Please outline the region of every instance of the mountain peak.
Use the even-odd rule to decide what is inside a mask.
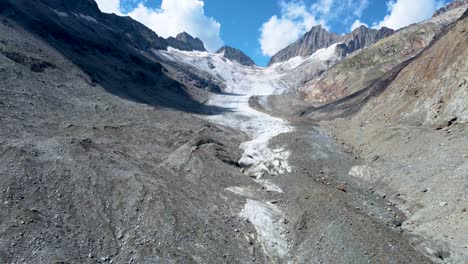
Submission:
[[[335,43],[338,43],[340,39],[340,35],[328,32],[322,25],[317,25],[312,27],[310,31],[304,34],[300,39],[281,50],[270,59],[269,65],[279,62],[285,61],[293,57],[302,56],[302,57],[310,55],[320,49],[328,47]]]
[[[353,30],[352,33],[360,31],[368,30],[369,28],[364,25],[362,25],[358,27]]]
[[[240,50],[229,46],[223,46],[223,47],[219,49],[219,50],[215,52],[218,54],[224,53],[224,57],[231,60],[235,61],[243,65],[250,66],[256,65],[255,64],[255,62],[247,55]]]
[[[195,38],[186,32],[183,32],[178,34],[175,38],[170,36],[167,40],[170,46],[177,49],[189,51],[206,51],[204,44],[199,38]]]
[[[182,32],[176,35],[176,39],[187,42],[188,41],[195,40],[195,38],[191,36],[191,35],[186,32]]]

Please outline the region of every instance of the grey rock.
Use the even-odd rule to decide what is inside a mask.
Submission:
[[[227,46],[225,46],[216,51],[217,55],[218,54],[224,53],[225,58],[230,60],[235,61],[243,65],[250,66],[256,65],[255,64],[255,62],[248,56],[240,50],[238,49]]]

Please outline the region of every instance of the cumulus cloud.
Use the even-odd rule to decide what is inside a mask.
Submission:
[[[323,27],[329,29],[328,23],[340,19],[347,27],[355,19],[359,19],[364,11],[369,5],[369,0],[319,0],[311,4],[307,4],[302,0],[283,0],[280,2],[281,14],[272,16],[269,20],[264,23],[260,29],[260,36],[259,40],[261,47],[262,55],[271,56],[283,48],[295,41],[317,24],[322,24]]]
[[[360,27],[360,26],[364,26],[368,27],[368,25],[367,24],[362,22],[358,19],[351,25],[350,30],[351,31],[352,31]]]
[[[382,21],[373,24],[374,28],[388,27],[396,30],[414,23],[422,21],[431,17],[435,10],[439,8],[443,5],[443,1],[433,0],[398,0],[394,1],[388,1],[387,4],[388,9],[388,13]]]
[[[361,17],[363,12],[369,5],[369,1],[367,0],[360,0],[358,1],[357,1],[355,10],[353,12],[354,15],[358,17]]]
[[[282,13],[281,17],[273,16],[266,22],[262,26],[260,30],[261,34],[259,41],[263,55],[271,56],[289,44],[293,42],[315,25],[319,24],[315,17],[308,11],[306,6],[302,3],[290,2],[281,2],[281,7]]]
[[[311,9],[313,13],[317,16],[319,16],[325,20],[333,20],[337,18],[348,20],[354,17],[360,18],[363,12],[369,5],[369,0],[319,0],[311,5]]]
[[[142,23],[154,31],[159,35],[166,38],[170,36],[175,36],[179,33],[186,32],[193,36],[201,39],[204,43],[207,50],[214,51],[223,45],[223,42],[220,35],[221,24],[211,17],[207,17],[204,13],[204,2],[201,0],[163,0],[159,9],[153,9],[148,7],[141,1],[136,7],[125,14]],[[98,0],[99,7],[105,12],[113,12],[119,14],[115,11],[116,5],[119,13],[121,9],[121,4],[120,0]]]
[[[96,0],[96,2],[98,5],[101,11],[107,13],[114,13],[118,15],[122,15],[120,8],[120,0]]]

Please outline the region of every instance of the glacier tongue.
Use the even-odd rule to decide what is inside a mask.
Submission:
[[[224,94],[213,94],[206,104],[212,106],[217,106],[230,109],[230,112],[210,116],[206,118],[215,123],[238,129],[246,133],[253,140],[242,143],[241,148],[245,151],[239,163],[246,165],[248,174],[259,179],[265,174],[274,175],[291,171],[291,168],[288,163],[289,151],[280,148],[275,149],[269,148],[269,140],[280,134],[289,132],[294,129],[285,121],[258,111],[250,107],[249,101],[252,96],[264,96],[283,93],[288,87],[280,80],[283,73],[274,67],[268,68],[263,68],[252,66],[246,66],[227,60],[220,54],[212,54],[205,52],[188,52],[170,49],[161,53],[165,58],[192,66],[209,73],[224,82],[225,87]]]
[[[227,59],[221,54],[211,54],[207,52],[187,52],[170,48],[166,51],[154,51],[157,55],[169,60],[189,66],[209,74],[223,84],[224,90],[222,94],[212,94],[206,105],[230,109],[230,111],[203,117],[215,123],[243,131],[252,139],[240,145],[244,151],[239,163],[245,166],[244,173],[252,177],[267,190],[279,193],[284,192],[270,180],[261,179],[267,175],[273,176],[293,171],[288,162],[290,151],[284,147],[270,147],[270,140],[279,135],[293,131],[293,126],[284,120],[258,111],[251,107],[249,102],[252,96],[262,96],[264,100],[268,95],[284,93],[289,90],[288,83],[285,78],[292,72],[299,69],[299,65],[321,65],[328,60],[335,59],[336,44],[329,48],[320,50],[315,54],[306,58],[297,57],[282,63],[275,64],[267,68],[262,68],[254,66],[245,66]],[[268,204],[263,201],[252,200],[251,196],[245,195],[248,200],[239,216],[250,220],[255,227],[260,237],[260,241],[265,245],[267,251],[282,258],[288,253],[288,246],[282,231],[276,223],[278,218],[283,217],[281,210],[274,205]],[[243,187],[231,187],[227,189],[241,195],[245,191]]]
[[[224,58],[222,54],[215,54],[197,51],[189,52],[170,48],[166,51],[155,51],[158,55],[175,62],[187,65],[209,74],[224,84],[224,94],[213,94],[206,105],[215,106],[231,109],[229,112],[207,117],[212,122],[238,129],[244,132],[250,137],[252,141],[244,142],[240,147],[245,151],[239,162],[247,167],[246,173],[259,179],[266,174],[276,175],[291,171],[291,167],[288,163],[289,151],[282,148],[269,148],[269,141],[278,135],[292,131],[293,127],[286,121],[255,110],[249,105],[249,101],[252,96],[266,96],[274,94],[281,94],[290,90],[284,77],[303,64],[318,65],[329,60],[340,60],[335,53],[337,43],[328,48],[319,50],[311,56],[305,58],[297,57],[285,62],[275,64],[267,68],[242,65]]]

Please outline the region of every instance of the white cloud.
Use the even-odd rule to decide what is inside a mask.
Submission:
[[[355,16],[360,18],[361,17],[363,12],[369,5],[369,1],[367,0],[360,0],[358,1],[357,2],[356,7],[353,13]]]
[[[114,13],[120,15],[122,14],[120,10],[120,0],[96,0],[96,2],[98,5],[101,11],[107,13]]]
[[[223,45],[223,42],[220,35],[221,24],[211,17],[207,17],[204,13],[204,2],[201,0],[162,0],[160,9],[153,9],[146,6],[144,2],[140,2],[137,7],[125,14],[142,23],[154,31],[159,35],[166,38],[170,36],[175,36],[179,33],[186,32],[193,36],[201,39],[204,43],[207,50],[214,51]],[[99,7],[105,12],[113,12],[115,13],[120,12],[121,0],[97,0]],[[114,10],[117,8],[117,12]]]
[[[271,56],[283,48],[295,41],[317,24],[321,24],[324,28],[328,29],[329,22],[339,20],[348,27],[356,19],[360,18],[363,12],[369,6],[369,0],[319,0],[312,4],[308,5],[302,0],[281,0],[280,4],[281,10],[281,15],[272,16],[269,20],[264,23],[260,29],[261,34],[259,40],[261,47],[262,55]]]
[[[281,9],[282,13],[281,17],[274,16],[264,23],[260,29],[261,35],[259,39],[261,47],[262,55],[271,56],[286,46],[298,39],[302,35],[307,32],[310,28],[319,23],[311,12],[309,11],[304,3],[294,2],[287,2],[283,1],[281,4]]]
[[[363,12],[369,5],[369,0],[319,0],[310,6],[313,13],[321,17],[326,20],[332,20],[337,18],[346,19],[346,20],[353,16],[359,18],[361,17]]]
[[[327,15],[329,14],[335,1],[336,0],[321,0],[316,3],[312,5],[312,9],[313,9],[322,14]]]
[[[367,24],[362,22],[358,19],[351,25],[350,31],[352,31],[360,27],[360,26],[364,26],[368,27],[368,25]]]
[[[422,21],[431,17],[435,10],[443,5],[443,1],[433,0],[398,0],[394,1],[387,1],[388,10],[389,14],[386,15],[382,21],[374,23],[373,26],[375,28],[379,28],[385,26],[396,30],[414,23]]]

